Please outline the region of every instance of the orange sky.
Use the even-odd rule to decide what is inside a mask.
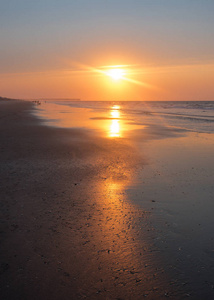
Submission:
[[[5,2],[2,6],[0,17],[2,24],[0,31],[1,35],[0,70],[0,96],[29,99],[44,98],[76,98],[84,100],[214,100],[214,42],[213,31],[214,25],[213,16],[214,2],[209,0],[186,1],[182,0],[178,1],[165,0],[165,5],[160,1],[133,0],[103,1],[93,0],[69,1],[63,0],[59,3],[55,0],[28,2],[21,0],[18,5],[16,0],[11,0],[10,3]],[[108,70],[108,66],[120,65],[126,74],[122,80],[115,81],[104,73],[100,72]]]
[[[89,71],[81,67],[78,71],[68,70],[58,70],[41,72],[5,74],[1,75],[1,81],[0,86],[2,94],[10,97],[33,98],[76,98],[84,100],[213,100],[214,88],[213,82],[214,74],[214,64],[200,65],[166,66],[145,68],[133,66],[120,68],[126,71],[126,75],[121,79],[116,81],[105,74],[101,74],[95,70]]]

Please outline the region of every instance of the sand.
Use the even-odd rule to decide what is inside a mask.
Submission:
[[[30,113],[36,104],[30,102],[14,100],[0,101],[0,150],[1,244],[1,299],[142,299],[183,299],[187,298],[200,299],[200,293],[194,294],[193,287],[171,273],[173,258],[167,263],[162,254],[164,246],[157,243],[157,235],[162,236],[162,240],[167,237],[163,230],[161,235],[151,217],[151,210],[156,204],[156,199],[148,197],[148,209],[144,209],[131,200],[132,189],[128,189],[131,185],[137,169],[144,169],[148,164],[147,158],[139,154],[136,148],[125,140],[109,140],[92,135],[90,131],[79,129],[69,129],[44,126],[42,122]],[[213,295],[209,289],[209,296]]]

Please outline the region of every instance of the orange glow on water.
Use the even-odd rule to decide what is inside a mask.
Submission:
[[[110,137],[120,137],[120,127],[119,120],[112,120],[112,122],[110,128]]]
[[[119,118],[120,116],[120,111],[119,113],[118,109],[115,108],[115,106],[112,107],[111,116],[114,118]]]
[[[110,112],[113,119],[112,120],[110,125],[110,129],[109,136],[112,137],[119,137],[121,136],[120,127],[120,106],[116,105],[115,104],[112,108],[111,112]]]
[[[128,119],[124,109],[119,105],[113,105],[107,109],[100,111],[91,110],[90,108],[84,108],[72,107],[65,105],[53,103],[48,101],[44,102],[42,101],[40,106],[38,108],[38,115],[52,126],[67,128],[85,128],[95,130],[100,136],[110,138],[124,138],[130,135],[133,129],[141,128],[145,127],[142,125],[136,124],[131,120],[130,115]]]

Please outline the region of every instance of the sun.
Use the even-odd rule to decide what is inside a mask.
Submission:
[[[119,80],[122,79],[125,74],[125,73],[122,69],[116,68],[114,69],[112,69],[107,72],[107,75],[111,77],[111,78],[115,80]]]

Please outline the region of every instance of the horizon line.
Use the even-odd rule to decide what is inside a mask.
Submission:
[[[12,98],[1,96],[0,97],[0,101],[1,99],[10,100],[15,100],[34,101],[49,101],[53,100],[62,101],[74,101],[81,102],[86,101],[91,102],[95,101],[104,102],[162,102],[201,102],[205,101],[209,102],[213,102],[214,100],[205,100],[207,99],[201,100],[132,100],[115,100],[117,99],[111,100],[102,100],[98,99],[94,100],[88,100],[77,98],[62,98],[56,97],[58,98],[53,98],[47,97],[49,98],[44,97],[26,98]]]

